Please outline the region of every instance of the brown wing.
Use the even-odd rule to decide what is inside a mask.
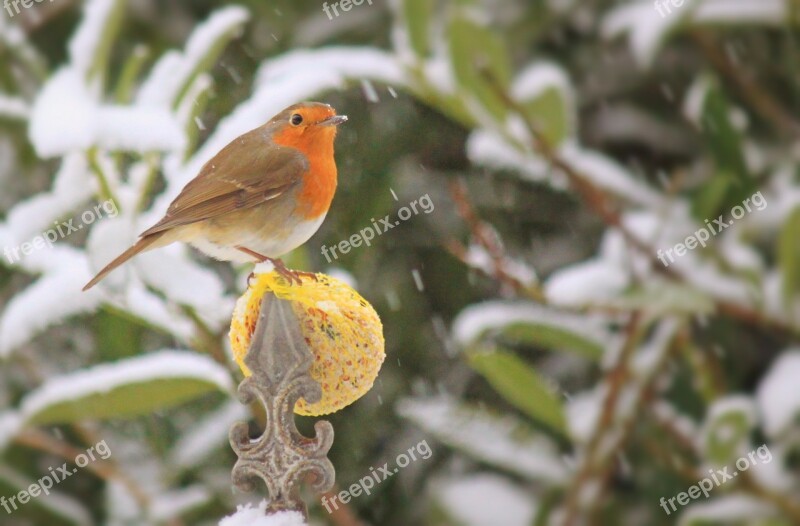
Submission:
[[[198,176],[189,183],[172,203],[163,219],[141,235],[144,236],[255,206],[276,198],[300,182],[302,176],[308,169],[308,162],[302,154],[295,149],[270,145],[265,138],[264,131],[260,128],[250,132],[232,142],[205,165]]]

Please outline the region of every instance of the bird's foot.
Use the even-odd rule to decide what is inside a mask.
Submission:
[[[270,262],[274,267],[276,272],[288,281],[289,285],[292,285],[296,281],[298,285],[302,285],[302,278],[305,277],[317,281],[316,273],[299,271],[289,269],[281,259],[267,257],[245,248],[239,247],[240,250],[253,256],[257,259],[259,263]],[[248,277],[248,287],[250,286],[255,274],[251,273]]]
[[[281,259],[277,259],[267,258],[274,266],[276,272],[287,280],[290,286],[295,280],[298,285],[302,285],[302,278],[305,277],[310,278],[317,282],[317,278],[314,273],[294,270],[287,268]]]

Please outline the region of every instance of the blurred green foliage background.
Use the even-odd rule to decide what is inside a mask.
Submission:
[[[312,240],[286,258],[292,267],[347,275],[384,320],[387,359],[371,393],[330,418],[337,435],[331,454],[341,489],[423,440],[434,446],[431,459],[416,462],[332,516],[309,494],[311,520],[320,524],[442,525],[715,524],[800,525],[798,350],[798,139],[800,135],[796,1],[697,0],[662,16],[650,0],[629,2],[550,0],[374,0],[329,19],[320,1],[51,1],[0,20],[0,243],[12,247],[102,201],[104,179],[123,211],[19,262],[4,258],[0,269],[0,495],[10,495],[101,439],[113,452],[107,470],[82,472],[56,487],[64,501],[42,496],[0,520],[4,524],[212,524],[255,496],[232,494],[228,477],[235,458],[227,444],[227,429],[240,415],[230,388],[187,372],[186,378],[124,380],[61,399],[40,396],[54,381],[64,394],[82,383],[79,374],[109,362],[124,371],[136,357],[179,348],[207,358],[234,383],[241,375],[228,357],[226,317],[250,270],[212,261],[188,250],[164,251],[163,269],[182,269],[198,279],[193,295],[179,279],[172,288],[154,277],[152,264],[88,297],[78,289],[107,256],[99,247],[113,238],[125,245],[203,159],[203,144],[222,144],[291,103],[313,96],[351,117],[337,139],[339,187],[328,218]],[[82,117],[52,108],[149,107],[140,96],[151,77],[169,93],[170,68],[154,68],[182,48],[190,70],[171,68],[184,87],[160,110],[177,123],[183,143],[138,148],[141,131],[108,124],[124,147],[110,147],[102,136],[63,147],[41,128],[81,136]],[[666,514],[661,503],[764,444],[771,458],[704,498]],[[320,252],[425,194],[436,206],[329,264]],[[667,250],[758,191],[767,203],[668,267],[656,251]],[[76,71],[90,106],[70,97],[56,74]],[[219,13],[218,32],[190,44],[192,34]],[[301,428],[310,433],[315,419],[301,418]]]

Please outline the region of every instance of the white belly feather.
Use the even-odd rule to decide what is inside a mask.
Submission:
[[[255,258],[235,248],[240,246],[265,256],[273,258],[278,258],[300,246],[314,235],[324,220],[326,213],[314,220],[299,222],[289,233],[286,237],[276,237],[274,232],[257,231],[243,234],[237,241],[236,246],[224,246],[212,242],[202,235],[198,236],[191,240],[190,244],[202,252],[218,260],[245,263],[253,263]]]

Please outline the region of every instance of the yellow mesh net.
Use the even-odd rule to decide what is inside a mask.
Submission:
[[[354,402],[370,390],[385,358],[383,328],[379,317],[371,305],[349,286],[341,281],[323,274],[316,274],[317,282],[304,277],[302,285],[290,284],[275,271],[257,275],[253,283],[238,301],[233,315],[230,336],[234,357],[246,377],[251,374],[243,361],[255,329],[261,302],[265,293],[272,292],[279,298],[290,301],[301,324],[301,330],[314,357],[309,374],[321,385],[323,393],[322,400],[315,404],[308,404],[302,397],[295,406],[295,414],[317,416],[335,412]]]

